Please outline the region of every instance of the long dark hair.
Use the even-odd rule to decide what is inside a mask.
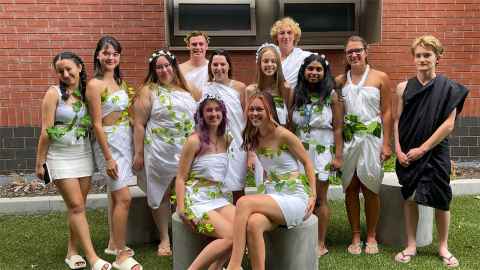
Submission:
[[[195,129],[200,139],[200,149],[198,153],[201,153],[206,150],[207,147],[210,143],[210,139],[208,133],[208,127],[205,122],[203,112],[203,110],[207,103],[211,101],[217,103],[220,107],[222,114],[222,120],[218,128],[217,132],[217,136],[221,137],[225,135],[227,125],[228,121],[227,116],[227,111],[226,107],[224,103],[219,97],[207,95],[200,103],[197,110],[194,115],[195,125]]]
[[[331,92],[335,85],[333,75],[332,77],[330,66],[324,55],[312,54],[305,59],[299,70],[298,77],[298,82],[295,88],[294,99],[294,104],[293,108],[295,109],[300,107],[307,103],[310,103],[311,94],[315,93],[320,96],[319,103],[321,103],[327,99],[330,96]],[[321,64],[324,71],[324,75],[323,79],[314,85],[313,91],[310,90],[310,84],[305,76],[305,70],[313,61],[317,61]]]
[[[187,85],[186,81],[183,75],[180,71],[178,63],[175,56],[166,49],[160,49],[162,50],[157,50],[153,52],[151,56],[148,60],[149,62],[148,69],[148,73],[144,80],[144,85],[152,84],[156,84],[160,81],[156,70],[156,66],[158,58],[162,56],[166,58],[170,65],[171,65],[174,72],[174,80],[177,85],[189,92],[191,92]]]
[[[104,71],[99,60],[97,58],[101,50],[105,49],[108,45],[112,46],[112,47],[117,53],[121,54],[122,48],[119,41],[114,38],[115,37],[109,36],[103,36],[97,43],[97,45],[95,50],[93,59],[94,63],[94,77],[97,78],[102,79],[104,75]],[[120,69],[120,64],[119,64],[115,67],[114,72],[114,78],[116,82],[118,85],[122,85],[123,79],[122,80],[122,75]]]
[[[232,78],[233,70],[231,57],[229,53],[223,49],[217,49],[209,56],[208,71],[208,81],[213,81],[214,76],[211,70],[212,61],[214,56],[218,55],[220,56],[224,56],[229,66],[228,74],[228,78],[230,79]]]
[[[81,66],[81,70],[79,76],[79,83],[78,88],[80,91],[80,95],[81,93],[80,99],[85,102],[85,95],[87,80],[87,74],[83,60],[77,55],[75,53],[66,51],[67,52],[62,52],[56,55],[53,59],[52,64],[55,69],[55,65],[58,61],[67,59],[73,61],[76,65]],[[61,80],[59,82],[59,87],[61,92],[61,96],[62,100],[66,101],[69,97],[69,95],[66,89],[66,87],[65,83]]]

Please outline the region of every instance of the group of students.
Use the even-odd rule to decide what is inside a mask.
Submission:
[[[441,43],[431,35],[416,38],[411,47],[417,76],[399,84],[393,99],[388,75],[368,66],[368,45],[361,37],[353,36],[347,40],[345,48],[346,73],[333,78],[330,64],[324,55],[309,52],[296,47],[302,34],[298,24],[290,18],[283,18],[272,25],[271,36],[275,44],[265,43],[256,52],[256,83],[248,85],[232,79],[232,60],[225,50],[216,50],[206,60],[209,38],[204,32],[193,32],[184,39],[190,52],[189,61],[179,65],[176,56],[167,50],[154,51],[148,60],[148,73],[140,90],[134,91],[122,78],[120,67],[121,45],[114,37],[106,36],[100,39],[94,54],[94,78],[87,82],[85,67],[80,57],[70,52],[59,53],[52,61],[60,83],[48,89],[42,104],[42,128],[37,153],[36,174],[41,178],[45,173],[44,164],[67,205],[70,234],[65,262],[71,269],[85,268],[87,263],[79,254],[77,245],[81,244],[88,262],[94,270],[104,269],[138,270],[143,268],[133,257],[135,252],[125,245],[127,219],[131,197],[127,188],[134,174],[145,193],[160,234],[159,256],[171,256],[168,222],[170,218],[170,197],[176,198],[176,211],[182,221],[196,231],[214,238],[195,259],[189,269],[221,269],[228,263],[227,269],[239,269],[247,245],[252,269],[264,269],[265,251],[263,233],[279,226],[290,228],[300,224],[314,212],[318,217],[318,257],[328,254],[325,239],[330,216],[327,199],[328,183],[338,177],[342,180],[348,217],[352,232],[352,241],[346,250],[352,254],[375,254],[379,252],[375,234],[380,210],[379,193],[383,175],[383,164],[392,154],[390,143],[393,130],[397,163],[396,168],[405,201],[407,247],[394,258],[397,262],[408,263],[416,253],[415,231],[418,220],[417,203],[435,207],[440,246],[438,252],[446,266],[455,267],[460,263],[448,250],[449,205],[452,197],[449,182],[448,134],[453,130],[455,118],[461,110],[468,91],[465,87],[434,72],[443,51]],[[98,257],[93,247],[85,214],[85,203],[94,169],[92,151],[99,171],[104,173],[111,199],[109,209],[110,240],[105,253],[117,256],[112,264]],[[360,233],[360,192],[364,195],[367,231],[366,242],[363,248]],[[246,175],[254,176],[258,194],[244,195]],[[175,195],[170,192],[174,185]]]

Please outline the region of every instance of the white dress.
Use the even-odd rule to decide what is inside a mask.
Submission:
[[[333,117],[331,103],[331,95],[323,103],[318,104],[318,98],[311,97],[312,103],[304,105],[294,111],[292,119],[297,128],[297,134],[304,146],[314,164],[315,170],[320,181],[328,181],[330,177],[335,177],[335,172],[330,170],[331,163],[335,154],[335,148],[333,128]],[[304,170],[303,165],[299,164],[303,173]]]
[[[197,87],[198,89],[203,90],[208,81],[208,62],[207,60],[206,64],[200,67],[196,67],[192,69],[187,73],[184,74],[186,80],[190,83]]]
[[[215,154],[207,154],[196,157],[192,163],[190,175],[186,185],[186,191],[185,198],[187,211],[191,211],[195,217],[196,221],[200,221],[207,212],[229,205],[230,203],[225,195],[222,191],[222,187],[224,183],[225,176],[227,172],[227,167],[229,162],[227,153],[217,153]]]
[[[257,155],[266,173],[265,180],[263,187],[259,187],[260,193],[264,187],[266,194],[273,198],[280,208],[286,222],[287,227],[291,228],[302,223],[305,215],[308,202],[309,187],[305,175],[300,175],[295,177],[290,174],[299,172],[298,162],[288,150],[283,150],[279,149],[275,151],[263,148],[257,150]]]
[[[377,128],[377,135],[364,131],[354,132],[351,140],[345,142],[343,155],[344,161],[342,171],[342,179],[344,191],[349,185],[355,172],[355,170],[361,183],[374,193],[378,193],[383,179],[383,165],[380,159],[383,139],[381,131],[380,133]],[[345,101],[345,126],[349,125],[350,120],[352,116],[358,118],[358,122],[369,127],[381,126],[380,91],[378,88],[370,86],[364,86],[370,69],[368,65],[358,85],[352,84],[350,72],[347,73],[347,82],[341,91]]]
[[[300,67],[303,63],[304,59],[311,55],[312,53],[308,51],[305,51],[299,48],[295,47],[291,53],[282,61],[282,68],[284,76],[286,80],[293,89],[295,88],[297,84],[298,74]]]
[[[158,86],[151,91],[151,110],[145,133],[144,155],[145,173],[146,181],[145,185],[148,203],[151,208],[155,209],[159,207],[165,193],[173,179],[176,175],[182,147],[185,142],[187,137],[194,131],[194,123],[193,116],[196,110],[197,104],[189,92],[177,90],[174,91]]]
[[[63,132],[57,136],[51,137],[51,142],[47,151],[46,162],[50,177],[53,181],[62,179],[86,177],[92,175],[94,170],[93,159],[90,141],[88,137],[88,127],[81,126],[80,120],[88,114],[86,106],[83,102],[79,101],[81,105],[76,113],[74,107],[67,104],[61,99],[62,94],[58,86],[55,87],[58,93],[58,101],[55,113],[55,124],[53,129]],[[78,133],[79,129],[83,129],[86,133],[81,135]],[[72,123],[72,129],[68,128]]]
[[[109,191],[115,191],[126,187],[133,182],[134,176],[132,169],[133,159],[133,143],[132,130],[128,119],[123,119],[123,116],[120,121],[110,126],[103,126],[103,130],[107,138],[107,142],[113,159],[116,161],[118,168],[118,179],[114,179],[106,174],[106,162],[100,146],[96,140],[94,144],[94,150],[95,158],[98,168],[107,181],[107,186]],[[113,112],[125,112],[129,104],[129,97],[125,89],[120,89],[105,97],[106,98],[102,102],[102,118]]]
[[[228,123],[227,128],[227,133],[233,137],[233,140],[230,144],[228,154],[229,152],[229,167],[225,178],[224,191],[236,191],[243,190],[245,184],[245,180],[247,169],[247,157],[246,153],[242,148],[243,139],[242,137],[242,133],[245,126],[245,119],[241,102],[240,93],[232,87],[214,82],[209,82],[204,89],[204,95],[208,94],[217,95],[222,99],[226,106]]]

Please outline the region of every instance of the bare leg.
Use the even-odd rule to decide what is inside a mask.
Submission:
[[[345,192],[345,197],[346,209],[349,222],[351,226],[352,234],[352,244],[357,244],[361,242],[360,235],[360,204],[359,197],[360,187],[361,183],[356,175],[354,175],[350,184],[347,188]]]
[[[365,200],[365,211],[367,230],[367,241],[366,239],[367,244],[377,244],[376,237],[376,230],[379,218],[380,210],[380,202],[379,195],[371,191],[365,186],[362,183],[361,187]]]
[[[237,203],[237,208],[234,222],[233,245],[232,256],[228,265],[228,270],[239,270],[245,250],[246,236],[246,230],[249,217],[254,213],[261,213],[266,216],[272,223],[279,224],[285,224],[285,220],[281,211],[278,205],[270,196],[266,195],[256,194],[256,195],[243,196]]]
[[[168,228],[169,220],[171,215],[170,210],[170,193],[167,189],[160,205],[158,209],[152,209],[152,215],[156,224],[157,228],[159,232],[160,243],[159,243],[157,252],[157,256],[170,256],[171,254],[170,244],[170,240],[168,232]]]
[[[68,210],[68,219],[71,229],[78,239],[84,250],[87,259],[90,264],[92,264],[97,261],[98,257],[94,250],[90,235],[89,228],[85,213],[85,200],[82,194],[81,187],[78,179],[64,179],[55,181],[57,187],[64,200]]]
[[[78,249],[78,244],[80,243],[80,239],[76,233],[72,228],[71,224],[69,222],[69,232],[70,232],[69,236],[67,252],[67,257],[71,257],[73,255],[79,254]],[[85,206],[88,193],[90,189],[91,183],[91,177],[83,177],[85,178],[80,178],[78,181],[80,186],[80,190],[83,198],[83,202]]]
[[[188,270],[202,269],[214,263],[218,264],[218,260],[222,259],[231,252],[232,245],[233,225],[231,219],[235,213],[235,209],[232,205],[228,205],[219,209],[208,212],[208,223],[214,225],[215,231],[209,235],[217,238],[208,244],[199,254],[190,266]]]
[[[412,256],[416,255],[416,235],[418,220],[419,219],[418,212],[418,205],[413,201],[409,200],[405,200],[403,205],[404,209],[405,227],[405,232],[407,239],[407,245],[404,250],[396,254],[395,261],[402,263],[408,263],[412,258]]]
[[[437,230],[439,235],[439,255],[441,256],[444,263],[445,264],[451,267],[460,265],[457,258],[453,257],[448,248],[448,237],[449,231],[450,215],[450,211],[446,211],[438,209],[435,209],[435,214]]]
[[[259,270],[265,270],[265,249],[264,232],[272,230],[276,227],[265,215],[256,213],[250,216],[248,220],[247,227],[247,242],[249,250],[250,261],[251,263],[252,269]]]
[[[329,223],[330,213],[328,205],[328,201],[327,197],[329,182],[327,181],[317,181],[316,185],[317,193],[317,201],[318,205],[316,205],[315,214],[318,218],[318,250],[319,254],[323,255],[326,251],[326,247],[325,242],[328,224]]]
[[[107,217],[109,230],[109,236],[108,249],[112,250],[116,250],[117,248],[115,245],[115,243],[112,225],[112,218],[113,212],[112,210],[113,206],[113,202],[111,192],[109,189],[109,187],[107,187],[107,193],[108,205],[107,209],[108,209]]]

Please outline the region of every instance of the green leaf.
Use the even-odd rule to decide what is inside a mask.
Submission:
[[[307,152],[309,149],[309,143],[307,142],[302,142],[302,144],[304,147]]]
[[[73,103],[72,106],[74,112],[77,113],[80,111],[83,106],[83,103],[81,101],[77,101]]]
[[[335,154],[336,152],[336,146],[334,145],[330,145],[330,152],[331,154]]]
[[[263,184],[260,184],[257,188],[257,193],[263,194],[265,191],[265,184],[261,183]]]
[[[275,183],[274,187],[277,192],[281,192],[283,188],[286,183],[285,181],[282,181]]]
[[[319,144],[315,146],[315,149],[318,154],[320,154],[324,152],[325,152],[326,148],[324,145]]]
[[[48,128],[47,129],[47,134],[50,140],[60,140],[67,132],[68,131],[66,127],[54,127],[56,126]]]

